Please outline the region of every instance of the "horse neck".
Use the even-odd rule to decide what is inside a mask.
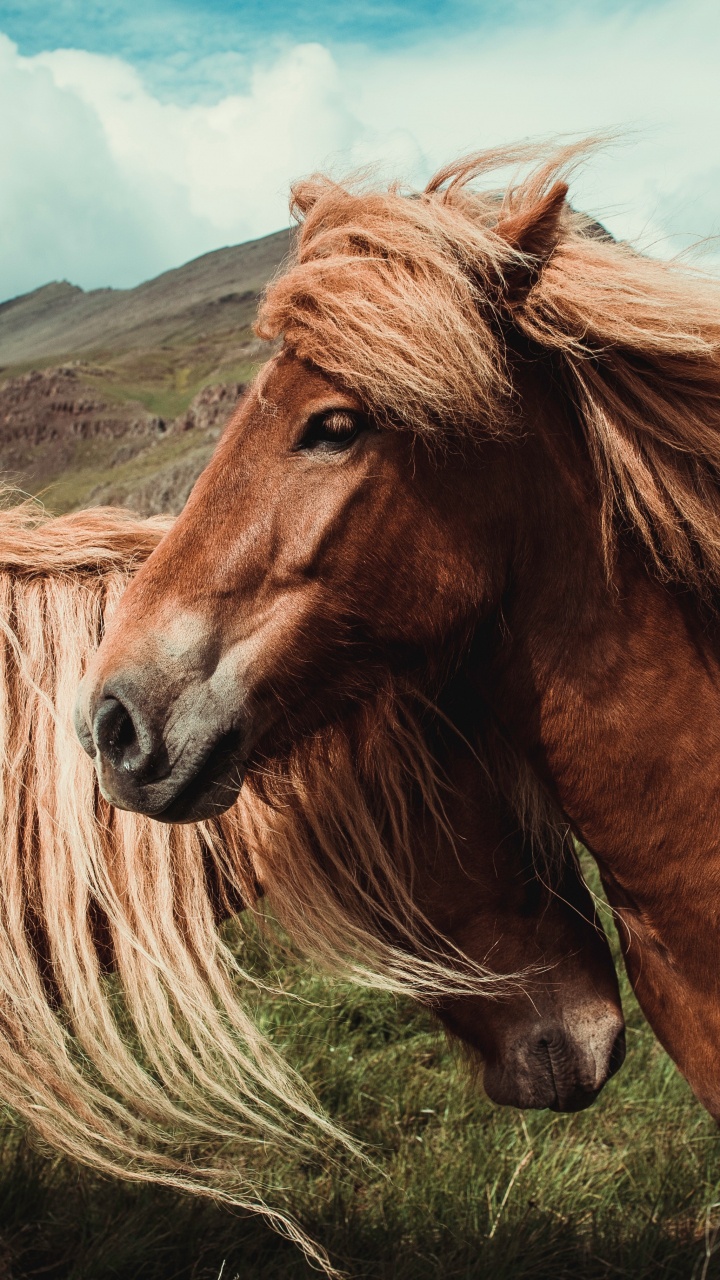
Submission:
[[[471,675],[514,742],[555,797],[579,837],[595,854],[611,901],[625,923],[620,935],[638,996],[655,1029],[712,1113],[720,1117],[720,1088],[716,1066],[720,1043],[720,796],[720,668],[717,624],[708,622],[688,592],[670,589],[649,573],[633,549],[621,546],[610,585],[602,558],[598,506],[589,467],[566,415],[562,429],[547,427],[545,463],[534,461],[535,503],[527,503],[530,523],[522,531],[502,611],[503,625],[473,653]],[[567,447],[557,448],[563,431]]]
[[[484,677],[487,694],[501,720],[555,796],[579,836],[620,883],[651,870],[654,885],[659,860],[667,877],[672,867],[684,875],[695,858],[701,866],[717,846],[720,867],[720,796],[716,785],[720,768],[720,667],[716,624],[705,626],[690,600],[654,581],[630,553],[620,554],[613,588],[588,578],[584,586],[588,596],[570,606],[561,588],[553,599],[547,576],[533,583],[543,596],[529,609],[529,592],[520,592],[505,612],[506,636]]]

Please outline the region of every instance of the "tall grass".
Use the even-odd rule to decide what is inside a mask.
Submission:
[[[624,985],[629,1028],[627,1064],[589,1111],[573,1116],[499,1109],[488,1103],[458,1054],[420,1009],[386,996],[328,982],[311,967],[282,953],[258,934],[249,943],[256,971],[271,977],[286,995],[258,994],[258,1014],[265,1028],[316,1088],[326,1107],[368,1144],[373,1163],[328,1171],[327,1164],[300,1155],[268,1169],[275,1186],[272,1202],[289,1208],[353,1278],[364,1280],[603,1280],[623,1275],[635,1280],[703,1280],[720,1275],[720,1252],[713,1252],[720,1216],[720,1138],[651,1034]],[[0,1280],[43,1275],[54,1280],[296,1280],[314,1275],[297,1252],[260,1222],[155,1189],[108,1182],[40,1152],[8,1117],[0,1141]]]

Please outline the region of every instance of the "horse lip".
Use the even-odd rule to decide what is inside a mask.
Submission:
[[[598,1088],[589,1090],[579,1087],[561,1096],[557,1092],[555,1100],[548,1103],[548,1110],[558,1113],[572,1113],[581,1111],[590,1107],[598,1097],[603,1085]]]
[[[190,824],[218,817],[234,804],[243,784],[245,771],[243,766],[234,766],[239,779],[232,783],[219,781],[208,790],[206,787],[197,785],[195,780],[182,790],[167,807],[149,815],[155,821],[168,824]]]
[[[101,771],[100,776],[101,789],[107,801],[118,808],[141,813],[156,821],[176,824],[196,822],[218,816],[234,803],[243,784],[246,767],[245,734],[239,730],[231,730],[220,736],[192,775],[167,800],[167,786],[162,787],[166,794],[157,797],[153,804],[153,791],[157,792],[157,786],[128,787],[129,780],[121,770]]]
[[[246,769],[246,759],[238,759],[238,751],[244,735],[234,730],[223,735],[216,743],[198,771],[182,788],[164,808],[149,815],[155,820],[166,823],[191,823],[218,816],[229,808],[236,800],[243,783]]]

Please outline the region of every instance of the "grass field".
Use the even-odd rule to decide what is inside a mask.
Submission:
[[[589,1111],[570,1117],[493,1108],[429,1017],[410,1004],[329,981],[255,937],[249,943],[257,969],[281,984],[288,998],[260,996],[260,1021],[314,1086],[328,1110],[368,1144],[374,1168],[351,1162],[332,1175],[324,1163],[297,1157],[272,1168],[276,1203],[292,1211],[351,1277],[390,1280],[595,1280],[621,1276],[637,1280],[701,1280],[720,1275],[720,1251],[713,1252],[720,1223],[720,1138],[655,1040],[624,986],[629,1027],[627,1064]],[[261,1221],[152,1188],[110,1182],[39,1152],[8,1117],[2,1130],[0,1168],[0,1280],[36,1276],[73,1280],[295,1280],[315,1274],[301,1256]]]

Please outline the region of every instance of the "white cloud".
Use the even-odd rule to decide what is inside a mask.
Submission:
[[[372,78],[365,79],[359,65],[347,95],[362,120],[375,128],[391,113],[397,126],[411,127],[434,164],[457,152],[538,135],[624,130],[627,138],[596,158],[576,183],[577,199],[606,220],[615,232],[669,253],[679,240],[720,233],[720,98],[718,72],[720,60],[720,8],[707,0],[675,0],[639,12],[635,9],[606,16],[579,12],[536,27],[531,24],[419,51],[410,59],[375,59]]]
[[[613,230],[666,254],[690,239],[720,232],[720,96],[716,89],[720,31],[720,9],[708,0],[672,0],[649,11],[559,17],[539,28],[529,24],[382,54],[357,47],[331,51],[318,44],[299,45],[256,67],[241,92],[227,93],[229,58],[225,58],[217,103],[181,104],[159,100],[123,60],[61,49],[24,59],[10,41],[0,35],[0,298],[64,276],[86,287],[130,284],[211,248],[262,234],[285,224],[289,181],[323,164],[339,171],[379,159],[387,172],[421,180],[437,165],[463,150],[534,135],[624,127],[634,131],[626,142],[594,160],[578,178],[574,200],[605,219]]]

